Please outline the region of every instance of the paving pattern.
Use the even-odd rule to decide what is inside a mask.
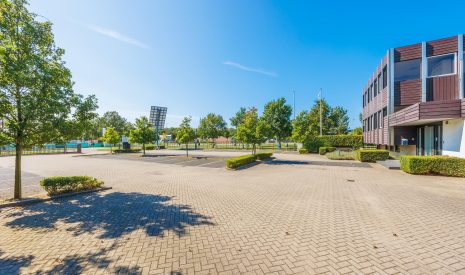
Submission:
[[[15,171],[14,168],[6,168],[0,167],[0,201],[6,199],[10,198],[13,192],[14,184],[14,175]],[[42,177],[39,175],[23,171],[22,174],[22,179],[23,195],[27,196],[43,192],[38,183]]]
[[[115,274],[340,274],[344,273],[369,274],[465,274],[465,183],[463,179],[440,177],[410,176],[398,171],[387,170],[376,165],[368,167],[323,165],[326,161],[318,156],[276,155],[279,164],[261,164],[239,171],[120,159],[56,157],[49,156],[25,158],[24,168],[32,173],[44,175],[59,175],[86,174],[102,178],[113,190],[34,205],[24,208],[3,209],[0,213],[0,274],[34,273],[47,274]],[[0,167],[12,165],[0,159]]]

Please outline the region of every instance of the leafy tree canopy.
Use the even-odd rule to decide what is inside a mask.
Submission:
[[[245,118],[242,122],[238,127],[236,136],[238,140],[244,143],[248,144],[252,144],[253,147],[252,152],[254,155],[256,152],[256,145],[262,143],[266,141],[266,133],[270,130],[266,122],[258,117],[257,108],[250,108],[246,113]]]
[[[231,125],[237,128],[239,125],[245,118],[246,110],[247,112],[246,108],[242,107],[241,107],[239,111],[236,113],[234,117],[230,118],[230,121]]]
[[[155,130],[152,125],[149,121],[147,117],[143,116],[139,118],[136,118],[135,122],[134,129],[130,130],[130,135],[129,135],[131,143],[138,143],[142,144],[143,152],[145,156],[145,144],[146,144],[155,139]]]
[[[279,144],[283,139],[291,136],[292,130],[291,116],[292,112],[292,107],[286,103],[286,101],[283,97],[270,102],[265,105],[263,114],[262,119],[268,124],[269,130],[268,137],[276,139]]]
[[[219,137],[223,135],[226,129],[226,123],[221,115],[218,115],[213,113],[209,113],[208,115],[200,120],[200,123],[198,129],[198,133],[201,138],[208,139],[212,139],[212,140]]]

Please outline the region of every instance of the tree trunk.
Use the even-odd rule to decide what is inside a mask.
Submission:
[[[145,143],[141,144],[144,146],[142,146],[143,148],[143,154],[145,157]]]
[[[277,139],[278,144],[278,148],[280,151],[281,147],[281,140]]]
[[[256,144],[254,143],[252,147],[252,154],[255,155],[256,153]]]
[[[186,155],[188,158],[188,144],[186,144]]]
[[[112,154],[112,150],[113,144],[110,144],[110,154]]]
[[[16,148],[15,167],[15,178],[14,195],[14,199],[20,199],[22,198],[22,194],[21,169],[22,146],[18,141],[16,144]]]

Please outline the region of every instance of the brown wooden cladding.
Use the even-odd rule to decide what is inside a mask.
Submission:
[[[389,116],[389,124],[392,126],[398,125],[414,121],[419,120],[420,115],[419,114],[419,103],[416,104],[405,108],[400,111],[398,111]]]
[[[394,51],[394,61],[397,62],[413,59],[416,59],[421,58],[422,52],[422,48],[421,43],[417,43],[419,44],[415,44],[407,46],[396,48]]]
[[[465,117],[465,99],[462,99],[461,102],[461,116],[464,117]]]
[[[395,82],[394,89],[394,105],[411,105],[417,103],[421,101],[421,79],[416,80],[411,80],[401,81]]]
[[[451,37],[427,42],[426,48],[427,52],[427,56],[431,56],[438,55],[455,52],[458,50],[458,40],[457,36],[453,36],[455,37]]]
[[[453,118],[457,118],[461,116],[461,100],[451,100],[447,101],[438,101],[422,102],[420,105],[420,111],[419,115],[420,119],[432,119]]]
[[[434,101],[453,100],[459,98],[458,85],[457,75],[448,75],[450,76],[435,77],[427,79],[427,101]]]

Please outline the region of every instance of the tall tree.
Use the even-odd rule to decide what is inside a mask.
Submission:
[[[129,137],[131,141],[131,142],[138,143],[142,144],[143,154],[144,156],[145,154],[145,145],[150,142],[150,141],[155,139],[155,131],[152,124],[149,121],[147,117],[143,116],[139,118],[136,118],[135,123],[135,128],[130,131],[130,133]]]
[[[201,119],[199,125],[198,130],[198,134],[201,138],[206,139],[211,139],[214,143],[214,139],[215,139],[223,135],[226,129],[226,123],[221,115],[217,115],[213,113],[209,113],[207,116]]]
[[[292,132],[291,116],[292,112],[292,107],[286,103],[285,98],[281,98],[269,102],[265,105],[262,119],[269,125],[269,131],[268,136],[276,139],[278,143],[278,147],[281,148],[281,141],[285,138],[290,137]]]
[[[341,107],[341,106],[337,106],[333,108],[332,107],[329,117],[329,121],[330,125],[329,134],[338,135],[347,134],[349,131],[349,118],[347,114],[347,110]]]
[[[188,156],[188,144],[196,138],[195,131],[192,129],[190,124],[192,120],[190,116],[184,118],[177,131],[177,141],[182,144],[186,144],[186,156]]]
[[[104,114],[100,119],[100,127],[102,128],[106,128],[110,127],[115,129],[119,134],[123,135],[128,136],[131,128],[132,126],[128,121],[117,112],[115,111],[108,111],[104,113]]]
[[[110,151],[112,154],[112,147],[116,144],[121,140],[121,136],[114,128],[110,127],[106,129],[104,134],[102,138],[102,140],[106,143],[110,144]]]
[[[252,145],[252,154],[256,154],[256,145],[263,143],[266,139],[266,134],[269,130],[267,122],[263,120],[258,117],[257,108],[252,108],[247,111],[244,119],[238,127],[237,132],[237,136],[238,140],[244,143]]]
[[[22,196],[21,187],[21,158],[24,147],[48,142],[66,134],[70,120],[86,119],[88,111],[93,111],[97,105],[93,105],[89,110],[82,106],[89,102],[95,102],[95,98],[84,99],[74,93],[70,70],[66,68],[63,60],[64,50],[55,45],[51,22],[36,20],[37,16],[26,9],[27,1],[23,0],[0,0],[0,26],[2,59],[0,69],[0,119],[5,124],[1,133],[14,143],[16,149],[14,197],[19,200]],[[77,114],[82,110],[83,114]]]
[[[235,116],[230,118],[230,122],[232,126],[234,126],[237,130],[237,128],[240,124],[245,118],[245,115],[247,111],[246,108],[242,107],[241,107],[239,111],[235,114]]]

